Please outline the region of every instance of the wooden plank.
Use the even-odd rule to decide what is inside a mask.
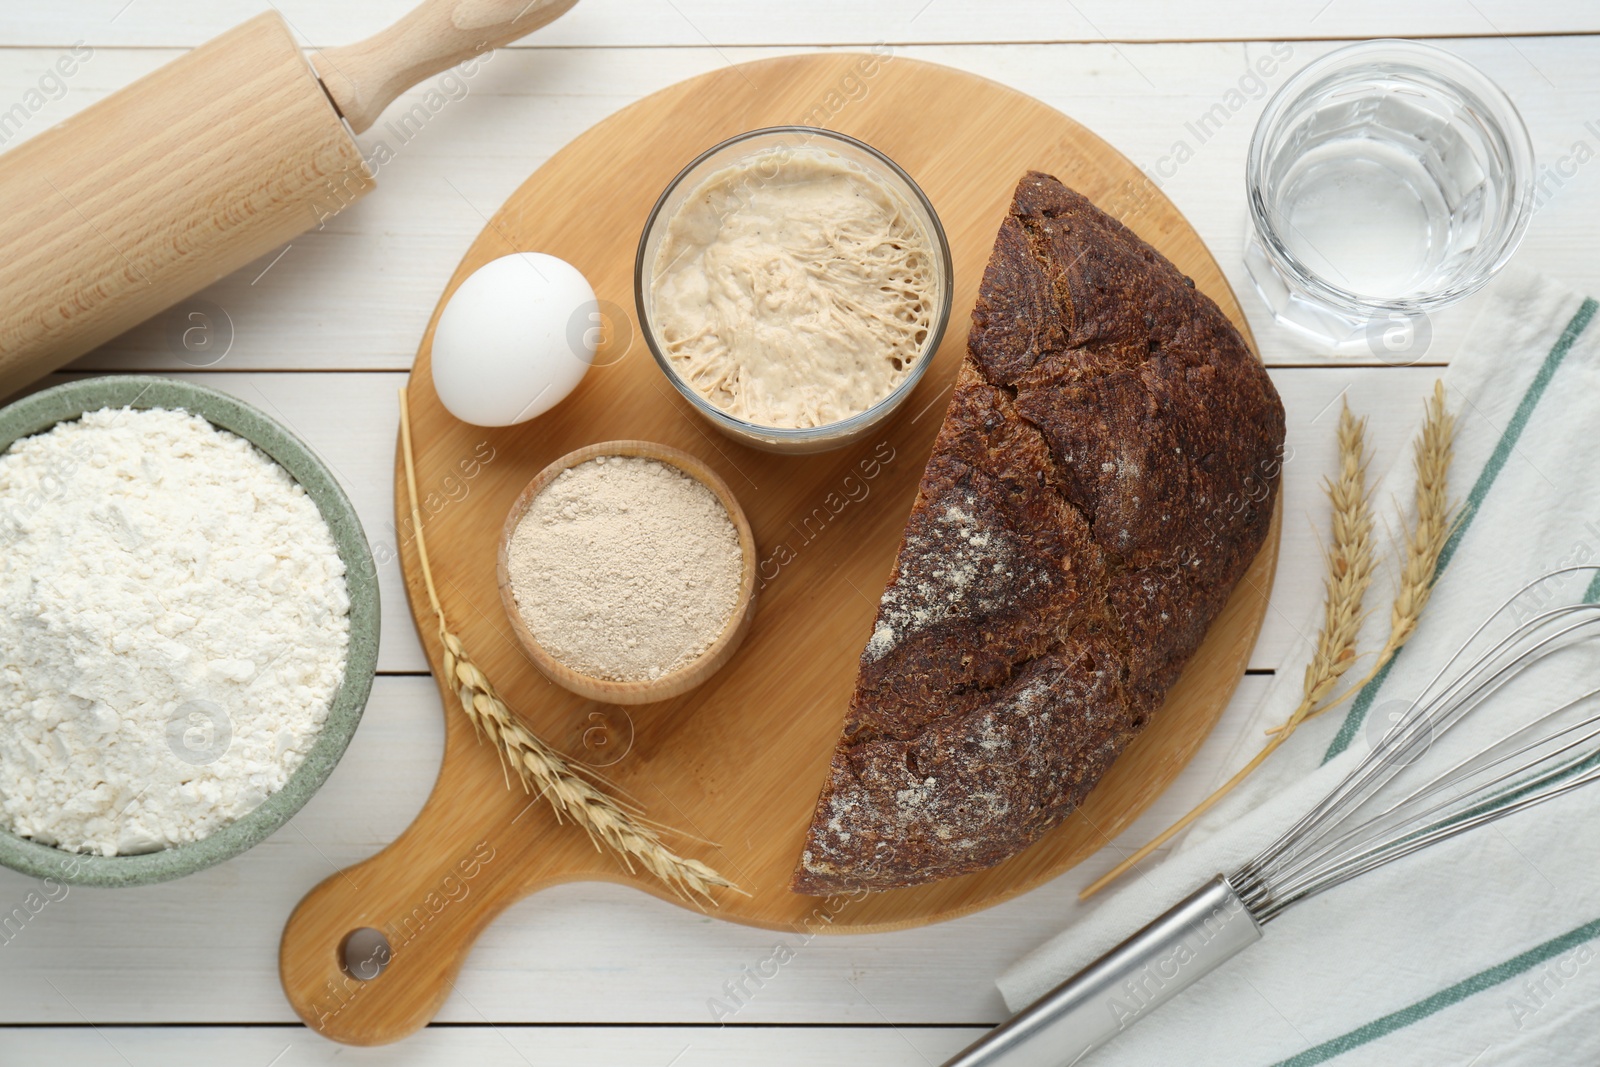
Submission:
[[[803,938],[712,920],[621,886],[583,882],[550,889],[511,907],[477,946],[438,1019],[445,1022],[714,1023],[990,1024],[1004,1015],[992,977],[1060,927],[1078,909],[1077,890],[1206,795],[1232,748],[1256,741],[1239,733],[1270,679],[1247,676],[1222,722],[1175,784],[1110,850],[1030,894],[961,920],[892,934]],[[427,677],[379,677],[362,729],[324,787],[282,831],[241,857],[174,883],[127,890],[70,889],[0,944],[0,1023],[292,1022],[277,976],[278,936],[292,906],[319,879],[378,850],[406,826],[421,807],[438,767],[443,727],[436,689]],[[0,915],[21,904],[38,883],[0,868]],[[757,988],[744,974],[761,970],[782,939],[794,954]],[[736,998],[726,985],[743,981],[748,992]],[[0,1034],[0,1048],[9,1052],[13,1032]],[[542,847],[535,835],[519,847]]]
[[[407,369],[443,284],[487,216],[554,151],[605,116],[654,90],[725,63],[776,54],[770,49],[518,50],[496,56],[472,77],[411,92],[361,140],[369,155],[383,142],[393,158],[379,170],[379,190],[314,231],[217,284],[198,298],[224,310],[231,320],[233,344],[219,369]],[[905,48],[901,54],[962,67],[1020,89],[1079,119],[1156,177],[1207,242],[1242,301],[1267,362],[1326,362],[1313,348],[1275,325],[1252,290],[1241,260],[1245,223],[1242,170],[1249,137],[1263,99],[1249,99],[1201,144],[1189,127],[1236,89],[1250,62],[1272,54],[1270,44],[1057,45]],[[1600,80],[1600,38],[1455,41],[1450,46],[1498,79],[1521,105],[1542,163],[1561,172],[1545,179],[1547,193],[1517,259],[1589,291],[1600,291],[1600,214],[1590,208],[1600,190],[1600,167],[1574,162],[1578,143],[1600,155]],[[179,53],[105,49],[66,82],[66,94],[27,117],[16,139],[26,138]],[[186,370],[194,361],[173,339],[183,308],[112,342],[79,364],[98,369]],[[50,49],[0,49],[0,103],[22,99],[58,55]],[[1459,345],[1475,307],[1472,300],[1440,316],[1428,359],[1445,359]],[[1301,42],[1270,83],[1333,46]],[[396,133],[408,109],[420,106],[427,120]],[[1194,153],[1181,167],[1172,160],[1180,141]],[[428,88],[441,91],[428,112]],[[684,145],[687,159],[700,145]]]
[[[400,1048],[369,1052],[360,1057],[365,1064],[404,1064],[408,1067],[527,1067],[557,1063],[565,1067],[611,1067],[622,1063],[669,1067],[811,1067],[818,1063],[872,1064],[876,1067],[925,1067],[951,1056],[982,1033],[978,1028],[940,1027],[899,1028],[880,1025],[847,1027],[633,1027],[614,1029],[551,1026],[529,1027],[480,1026],[433,1028],[416,1035]],[[301,1028],[281,1027],[149,1029],[79,1027],[0,1031],[9,1063],[65,1063],[78,1067],[195,1067],[223,1062],[270,1067],[326,1067],[350,1061],[348,1051]]]
[[[1597,27],[1593,8],[1580,0],[1544,0],[1538,4],[1485,0],[1470,4],[1428,0],[1402,5],[1373,0],[1295,0],[1291,3],[1255,4],[1237,0],[1202,5],[1173,0],[1131,5],[1111,0],[1084,0],[1067,4],[1044,0],[1021,0],[979,7],[946,0],[887,0],[872,4],[825,0],[803,5],[749,4],[734,0],[676,0],[668,5],[627,0],[587,0],[531,40],[551,46],[627,46],[870,43],[875,41],[964,42],[1211,40],[1446,35],[1542,34],[1592,31]],[[52,44],[86,38],[93,45],[173,46],[197,44],[259,12],[256,0],[225,0],[201,6],[174,0],[82,0],[71,5],[24,5],[7,14],[7,35],[16,42]],[[311,45],[342,45],[377,32],[413,6],[414,0],[371,0],[358,4],[325,4],[312,0],[281,0],[276,5]]]

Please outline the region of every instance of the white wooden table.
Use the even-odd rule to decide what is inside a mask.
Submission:
[[[1491,74],[1518,102],[1550,178],[1519,261],[1600,293],[1600,166],[1575,162],[1600,151],[1600,8],[1588,0],[1424,0],[1295,0],[1289,3],[1081,0],[965,4],[952,0],[824,0],[781,5],[722,0],[585,0],[558,23],[486,64],[381,171],[379,193],[203,294],[232,318],[234,344],[220,364],[197,372],[175,357],[162,327],[147,324],[83,359],[77,371],[145,371],[199,378],[274,413],[321,452],[345,484],[374,542],[393,541],[391,477],[396,427],[395,397],[437,295],[488,213],[567,140],[618,108],[675,81],[721,65],[795,50],[889,44],[896,53],[962,67],[1032,94],[1081,120],[1154,174],[1208,242],[1240,294],[1290,416],[1284,539],[1271,613],[1233,708],[1178,784],[1119,843],[1138,844],[1209,790],[1227,753],[1245,743],[1235,723],[1262,692],[1319,590],[1320,477],[1331,468],[1334,401],[1343,393],[1371,418],[1380,464],[1401,453],[1417,421],[1422,395],[1465,332],[1472,303],[1439,318],[1426,360],[1413,367],[1325,359],[1272,324],[1242,269],[1244,150],[1263,99],[1252,99],[1202,145],[1185,128],[1237,86],[1251,58],[1286,40],[1293,69],[1352,37],[1437,37]],[[326,786],[285,830],[241,858],[175,883],[126,892],[74,889],[0,944],[0,1064],[401,1064],[935,1064],[1004,1015],[991,978],[1072,914],[1077,888],[1114,861],[1115,848],[1021,899],[956,922],[891,935],[811,940],[727,1027],[715,1026],[707,1003],[744,967],[768,958],[779,935],[714,921],[615,886],[575,885],[541,893],[508,911],[479,945],[434,1026],[396,1047],[355,1051],[330,1044],[298,1024],[278,988],[275,953],[282,924],[299,896],[333,870],[376,852],[409,822],[427,795],[442,749],[441,712],[392,564],[382,573],[385,619],[379,678],[361,731]],[[0,135],[13,145],[256,12],[263,0],[81,0],[8,5],[0,15],[0,112],[29,101]],[[278,0],[306,47],[348,43],[399,17],[408,0]],[[80,42],[94,51],[63,87],[42,79],[60,53]],[[0,869],[0,914],[22,901],[34,883]],[[1182,139],[1195,151],[1180,168],[1161,163]]]

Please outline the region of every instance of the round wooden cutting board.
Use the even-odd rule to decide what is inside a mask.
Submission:
[[[555,155],[514,193],[471,246],[439,303],[484,262],[517,251],[544,251],[572,262],[588,277],[613,321],[592,370],[575,393],[552,411],[518,427],[488,430],[460,423],[444,411],[431,385],[429,325],[409,385],[425,530],[449,624],[516,713],[549,743],[598,768],[659,822],[683,833],[674,843],[739,883],[749,896],[721,892],[712,916],[777,929],[880,931],[940,921],[992,905],[1051,879],[1103,846],[1149,805],[1195,753],[1233,693],[1261,624],[1276,562],[1279,523],[1163,708],[1073,817],[1023,853],[985,873],[855,900],[800,897],[787,888],[853,687],[856,668],[963,350],[979,282],[1015,185],[1028,168],[1052,173],[1131,226],[1213,297],[1248,339],[1248,325],[1220,270],[1190,225],[1134,165],[1077,123],[1031,98],[967,73],[903,58],[831,53],[780,58],[722,69],[662,90],[603,121]],[[634,252],[646,215],[665,184],[698,152],[739,131],[779,124],[825,125],[867,141],[898,161],[926,191],[947,229],[955,263],[954,312],[931,371],[881,434],[856,448],[787,458],[740,447],[700,421],[662,377],[632,322]],[[762,563],[756,618],[740,651],[702,687],[667,702],[624,709],[585,701],[548,682],[521,652],[496,590],[496,543],[505,515],[524,485],[552,459],[591,442],[622,438],[657,441],[698,455],[730,485],[747,512]],[[304,899],[287,924],[280,954],[283,986],[300,1016],[331,1039],[362,1044],[394,1040],[428,1023],[475,939],[504,907],[539,888],[576,880],[620,881],[673,900],[649,875],[634,873],[506,780],[493,749],[479,741],[451,693],[445,693],[446,747],[439,780],[416,822],[382,854],[327,879]],[[397,472],[398,526],[410,600],[437,675],[441,651],[420,581],[402,475]],[[341,970],[339,948],[352,929],[384,930],[393,958],[378,978],[362,983]]]

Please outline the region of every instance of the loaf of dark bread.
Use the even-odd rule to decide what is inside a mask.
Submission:
[[[1147,243],[1052,177],[1032,171],[1020,182],[985,272],[963,363],[859,667],[857,685],[792,885],[814,895],[909,886],[991,867],[1032,843],[1074,810],[1155,711],[1268,535],[1285,426],[1282,405],[1264,369],[1218,307]]]

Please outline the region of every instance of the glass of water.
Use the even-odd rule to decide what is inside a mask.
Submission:
[[[1526,128],[1510,99],[1482,73],[1450,52],[1414,41],[1378,40],[1340,48],[1296,73],[1270,100],[1254,132],[1246,168],[1250,223],[1245,260],[1255,286],[1280,322],[1340,353],[1371,353],[1392,362],[1419,358],[1431,335],[1429,314],[1478,290],[1508,261],[1526,230],[1533,206],[1534,157]]]

